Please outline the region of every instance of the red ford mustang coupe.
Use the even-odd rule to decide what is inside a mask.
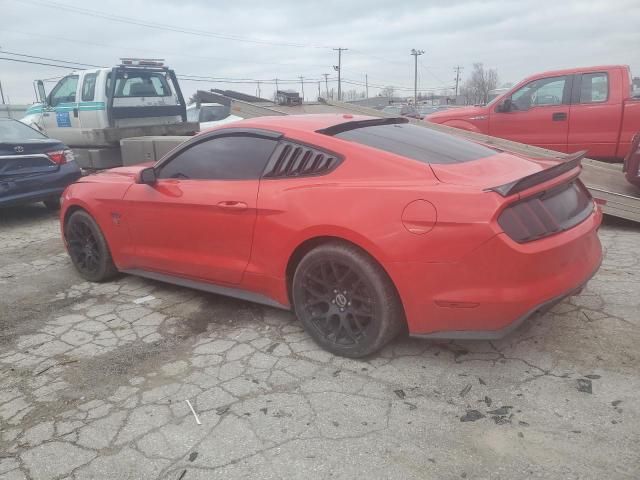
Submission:
[[[602,214],[579,179],[581,155],[568,156],[564,161],[535,160],[409,123],[406,118],[375,118],[346,115],[311,115],[255,118],[203,132],[171,151],[154,165],[119,168],[83,178],[65,191],[61,213],[63,237],[74,265],[86,280],[103,282],[119,271],[292,310],[313,338],[326,349],[342,356],[359,357],[375,352],[405,328],[412,335],[428,338],[491,339],[505,335],[528,317],[579,291],[597,270],[601,260],[601,247],[597,233]]]

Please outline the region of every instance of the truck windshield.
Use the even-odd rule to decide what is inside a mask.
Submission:
[[[127,97],[162,97],[171,95],[171,90],[163,73],[138,71],[125,71],[124,73],[119,72],[116,81],[116,85],[114,97],[118,98]],[[106,94],[109,95],[111,87],[111,82],[112,72],[107,75],[106,90]]]

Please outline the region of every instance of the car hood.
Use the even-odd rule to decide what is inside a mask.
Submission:
[[[443,183],[475,187],[482,189],[490,188],[517,180],[529,175],[539,172],[557,164],[557,160],[532,159],[509,153],[502,152],[492,156],[466,162],[453,164],[430,164],[436,177]]]
[[[153,166],[155,162],[147,162],[131,166],[114,168],[83,177],[80,181],[92,183],[92,182],[127,183],[133,183],[139,172],[145,168]]]
[[[426,116],[425,119],[431,121],[437,122],[438,119],[462,118],[466,118],[473,117],[486,114],[486,107],[476,106],[472,106],[468,107],[458,108],[453,108],[438,112],[433,113]]]

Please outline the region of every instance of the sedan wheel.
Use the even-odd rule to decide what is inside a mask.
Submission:
[[[293,282],[293,300],[296,313],[311,336],[326,349],[336,354],[351,357],[365,356],[379,349],[397,334],[404,322],[402,309],[395,288],[382,268],[369,256],[356,247],[340,243],[329,243],[316,248],[307,254],[298,265]]]
[[[107,280],[117,273],[104,237],[98,226],[90,215],[84,211],[79,210],[72,214],[65,225],[65,238],[70,256],[74,265],[83,278],[96,282]]]

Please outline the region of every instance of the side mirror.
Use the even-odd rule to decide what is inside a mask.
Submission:
[[[42,103],[44,104],[48,104],[48,101],[43,81],[41,80],[37,80],[36,85],[37,101]]]
[[[149,167],[140,171],[137,183],[141,184],[154,185],[157,181],[156,173],[153,167]]]
[[[508,112],[512,110],[512,101],[510,98],[506,98],[498,105],[496,111],[502,113]]]

